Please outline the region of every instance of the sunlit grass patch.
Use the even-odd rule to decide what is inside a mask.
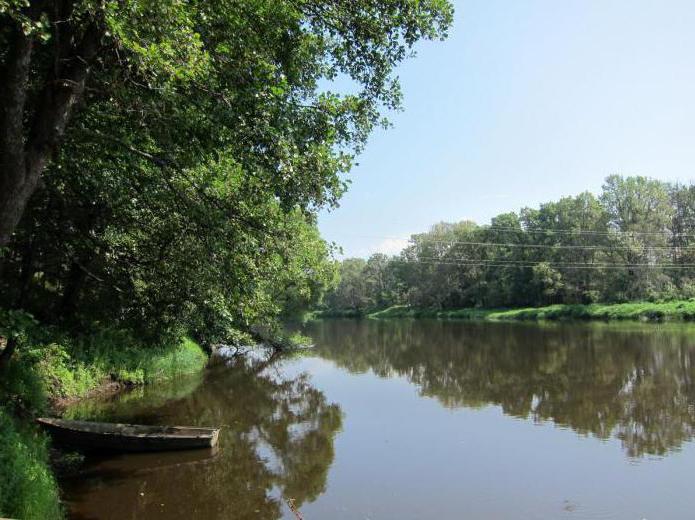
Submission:
[[[658,321],[678,320],[687,321],[695,320],[695,301],[688,300],[664,302],[641,302],[598,304],[559,304],[546,306],[511,309],[488,309],[470,308],[446,310],[428,309],[419,309],[406,306],[393,306],[370,315],[371,318],[383,319],[394,318],[423,318],[481,320],[529,320],[625,320]]]
[[[63,518],[63,512],[60,504],[58,487],[50,469],[46,437],[35,426],[27,424],[22,425],[11,417],[1,406],[0,409],[0,516],[28,520],[49,520]]]

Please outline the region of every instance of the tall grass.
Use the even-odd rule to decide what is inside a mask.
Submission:
[[[13,418],[4,408],[0,407],[0,517],[8,517],[26,520],[50,520],[63,518],[63,511],[60,503],[58,487],[49,467],[47,443],[45,435],[32,425],[22,424]]]
[[[168,380],[201,370],[208,359],[200,346],[188,337],[173,344],[146,346],[138,342],[125,332],[110,330],[105,330],[88,336],[73,338],[58,334],[43,337],[29,337],[21,347],[10,365],[10,374],[0,385],[0,392],[15,400],[26,409],[39,411],[45,409],[46,400],[82,397],[105,382],[112,381],[129,385],[147,384],[155,381]]]

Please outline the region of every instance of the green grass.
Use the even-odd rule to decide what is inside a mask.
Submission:
[[[491,313],[501,312],[499,310],[487,309],[468,308],[448,310],[443,310],[420,308],[415,308],[403,305],[397,305],[369,315],[369,318],[380,319],[403,318],[424,318],[447,319],[459,319],[478,320],[487,319]]]
[[[0,407],[0,516],[28,520],[50,520],[63,518],[63,511],[60,503],[58,486],[50,469],[46,436],[32,425],[21,423],[12,417],[4,408]]]
[[[364,312],[354,309],[330,309],[328,310],[314,311],[307,316],[307,320],[314,320],[328,318],[361,318],[365,316]]]
[[[120,331],[106,330],[74,339],[57,333],[30,335],[19,348],[10,366],[9,375],[0,382],[0,395],[4,395],[25,410],[38,411],[44,410],[48,401],[82,397],[106,382],[115,382],[127,385],[137,385],[166,380],[199,371],[206,365],[207,357],[200,346],[188,337],[172,344],[149,346],[140,343],[128,334]]]
[[[498,320],[603,320],[676,321],[695,321],[695,301],[685,300],[668,302],[639,302],[608,304],[561,304],[548,306],[511,309],[458,309],[450,310],[418,309],[405,306],[394,306],[372,314],[368,317],[378,319],[403,318],[423,318],[485,320],[493,321]]]

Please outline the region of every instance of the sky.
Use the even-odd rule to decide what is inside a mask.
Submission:
[[[324,238],[341,246],[344,256],[367,256],[377,251],[395,255],[407,242],[408,235],[425,231],[435,222],[471,219],[483,225],[497,214],[587,191],[599,192],[604,178],[610,174],[641,175],[669,181],[690,182],[695,176],[695,2],[685,0],[464,0],[454,2],[456,14],[449,38],[443,42],[422,42],[416,47],[417,55],[397,68],[404,94],[404,111],[389,115],[394,128],[376,131],[350,174],[351,186],[337,209],[320,213],[319,226]]]

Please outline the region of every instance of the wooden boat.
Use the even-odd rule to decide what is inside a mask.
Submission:
[[[91,450],[122,451],[134,452],[153,451],[181,450],[201,448],[213,448],[218,442],[219,429],[211,428],[170,426],[153,426],[68,420],[53,418],[40,418],[36,421],[43,426],[57,442]]]

